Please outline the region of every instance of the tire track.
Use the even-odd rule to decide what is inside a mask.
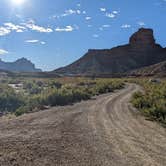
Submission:
[[[23,166],[21,165],[30,166],[94,166],[166,166],[166,130],[158,124],[154,122],[147,121],[133,108],[129,102],[132,94],[141,88],[137,85],[133,84],[128,84],[125,88],[115,93],[108,94],[99,96],[94,100],[78,103],[72,106],[59,107],[53,108],[47,111],[30,114],[14,119],[8,120],[0,120],[0,166]]]

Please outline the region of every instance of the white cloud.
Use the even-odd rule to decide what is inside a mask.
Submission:
[[[64,14],[61,15],[61,17],[64,17],[75,14],[81,14],[81,11],[79,10],[68,9],[70,10],[66,10]]]
[[[25,23],[21,23],[20,25],[12,24],[14,23],[8,22],[4,23],[3,26],[0,27],[0,36],[4,36],[9,34],[14,31],[19,33],[23,32],[28,29],[30,29],[30,30],[39,32],[44,33],[50,33],[54,31],[52,29],[48,27],[44,27],[37,25],[36,25],[34,20],[29,20],[29,21]]]
[[[4,36],[9,34],[11,31],[12,30],[7,29],[9,28],[4,27],[0,27],[0,36]]]
[[[43,41],[39,42],[43,45],[47,43]]]
[[[88,16],[89,17],[84,18],[87,20],[91,20],[92,18]]]
[[[113,18],[115,18],[116,15],[112,13],[106,13],[106,17]]]
[[[103,31],[105,28],[109,28],[111,26],[107,24],[102,25],[99,29],[99,30]]]
[[[98,38],[100,36],[97,34],[93,34],[94,39],[95,38]]]
[[[89,28],[93,27],[93,26],[89,24],[88,26]]]
[[[0,50],[0,55],[8,54],[9,52],[7,50],[1,49]]]
[[[60,32],[72,32],[75,28],[69,25],[67,26],[62,28],[58,27],[55,29],[55,31]]]
[[[24,32],[25,29],[26,31],[26,28],[22,26],[13,24],[14,23],[7,22],[9,23],[4,23],[4,25],[8,30],[13,31],[20,32]]]
[[[116,11],[111,12],[114,14],[118,14],[120,12]]]
[[[145,26],[145,23],[143,21],[140,21],[136,23],[141,26]]]
[[[26,27],[18,25],[16,25],[10,22],[6,22],[8,23],[4,23],[3,26],[0,27],[0,36],[4,36],[9,34],[13,31],[18,32],[24,32],[26,29]]]
[[[24,42],[29,43],[39,43],[43,45],[47,43],[46,42],[35,39],[31,39],[33,40],[27,40]]]
[[[131,25],[129,24],[124,24],[120,27],[123,28],[131,28]]]
[[[72,15],[77,15],[86,14],[86,11],[84,10],[82,11],[78,9],[77,10],[70,9],[66,10],[63,14],[58,15],[54,15],[49,18],[57,19],[58,17],[58,19],[64,17]],[[82,6],[79,4],[78,4],[77,5],[78,7]],[[81,6],[79,6],[79,5],[80,5]]]
[[[106,10],[106,8],[100,8],[101,13],[102,12],[105,12]]]
[[[40,41],[35,39],[34,39],[32,40],[27,40],[24,42],[31,43],[38,43]]]
[[[21,29],[18,29],[16,32],[20,33],[25,32]]]
[[[111,26],[107,24],[106,24],[101,26],[104,28],[109,28]]]
[[[76,11],[71,9],[67,10],[66,10],[64,14],[62,14],[62,17],[68,16],[69,15],[76,14]]]
[[[30,21],[27,22],[29,23],[23,23],[23,25],[24,25],[28,28],[34,31],[40,32],[43,33],[50,33],[54,31],[50,28],[46,28],[35,24],[34,20],[30,20]]]

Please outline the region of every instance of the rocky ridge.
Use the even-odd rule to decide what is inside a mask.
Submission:
[[[100,49],[102,50],[95,49],[91,49],[82,57],[78,60],[71,64],[65,67],[60,68],[54,71],[56,73],[66,75],[112,75],[125,73],[133,70],[159,63],[166,60],[166,50],[156,43],[154,38],[153,31],[154,30],[150,29],[141,28],[135,33],[130,37],[129,42],[128,44],[112,48],[113,49]]]

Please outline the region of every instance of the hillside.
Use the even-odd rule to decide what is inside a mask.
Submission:
[[[135,33],[130,37],[129,42],[128,44],[120,46],[110,49],[105,49],[101,50],[91,49],[82,57],[78,60],[71,64],[65,67],[61,68],[58,69],[54,71],[55,73],[67,75],[109,75],[120,74],[128,72],[132,70],[159,63],[166,60],[166,50],[163,48],[158,44],[156,44],[153,34],[153,30],[149,29],[141,28]]]
[[[5,62],[0,59],[0,70],[3,70],[15,72],[41,72],[41,70],[40,69],[36,69],[34,64],[30,61],[25,58],[20,58],[22,59],[19,59],[14,62]]]
[[[151,76],[155,75],[160,76],[166,76],[166,61],[159,63],[146,67],[136,70],[135,70],[131,72],[130,71],[130,75],[141,76]]]

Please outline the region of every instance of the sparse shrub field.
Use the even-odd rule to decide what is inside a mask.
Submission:
[[[144,91],[142,92],[136,92],[133,96],[132,101],[133,105],[137,108],[146,116],[150,117],[150,118],[161,122],[166,123],[166,82],[165,80],[159,81],[154,81],[145,79],[143,80],[138,80],[137,83],[141,85],[144,89]]]
[[[24,78],[20,79],[14,78],[9,78],[1,81],[0,86],[0,107],[1,105],[0,112],[3,113],[13,113],[17,116],[27,113],[37,111],[44,109],[49,106],[61,106],[90,99],[93,96],[105,93],[112,92],[116,89],[122,88],[124,84],[122,79],[101,79],[79,78],[75,78],[63,77],[65,78],[48,79],[48,78],[44,79],[40,79],[34,78],[36,79]]]

